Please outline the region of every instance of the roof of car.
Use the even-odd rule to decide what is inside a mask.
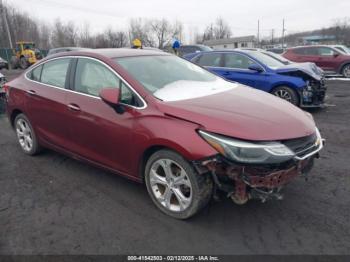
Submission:
[[[94,53],[102,55],[111,58],[127,57],[140,56],[164,55],[170,55],[166,53],[161,51],[153,50],[136,49],[120,48],[107,48],[105,49],[98,49],[84,50],[84,53]]]

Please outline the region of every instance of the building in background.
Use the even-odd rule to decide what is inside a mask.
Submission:
[[[311,35],[313,36],[309,36],[301,37],[300,42],[303,44],[309,45],[320,44],[337,44],[336,37],[333,35]]]
[[[255,48],[256,42],[256,37],[252,35],[250,36],[246,36],[230,38],[222,39],[208,40],[203,42],[203,44],[217,50],[218,49],[223,49],[228,48],[226,49],[243,48]]]

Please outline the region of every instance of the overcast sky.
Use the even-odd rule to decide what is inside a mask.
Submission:
[[[126,29],[130,18],[144,17],[149,18],[166,18],[172,21],[179,20],[185,25],[188,40],[190,38],[189,32],[204,29],[206,25],[214,21],[219,16],[223,17],[230,25],[234,36],[257,35],[257,22],[260,18],[262,36],[271,35],[271,30],[275,29],[275,36],[281,35],[283,18],[285,18],[287,33],[316,29],[329,26],[338,18],[350,17],[350,0],[239,0],[179,0],[175,1],[163,0],[41,0],[3,0],[30,14],[35,18],[52,23],[58,16],[62,21],[69,20],[74,21],[78,27],[88,22],[93,32],[100,32],[109,26]]]

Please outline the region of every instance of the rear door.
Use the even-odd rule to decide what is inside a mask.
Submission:
[[[39,139],[42,139],[49,143],[63,147],[67,147],[68,131],[67,133],[66,122],[67,110],[66,106],[67,90],[65,89],[67,85],[67,76],[71,61],[71,58],[59,58],[44,63],[44,64],[37,67],[27,73],[26,78],[31,82],[28,86],[27,93],[27,105],[26,105],[28,116],[34,127],[38,135]]]
[[[125,173],[129,170],[133,128],[135,115],[139,115],[139,108],[145,106],[133,90],[115,74],[113,70],[105,64],[96,59],[86,58],[79,58],[76,62],[76,69],[71,81],[73,85],[74,92],[69,92],[67,99],[67,106],[69,109],[69,117],[66,126],[69,130],[72,143],[71,148],[73,152],[85,158],[113,169]],[[118,86],[121,90],[121,101],[123,103],[123,111],[121,112],[102,101],[99,97],[99,92],[104,88],[112,88]]]
[[[293,61],[298,62],[312,62],[316,63],[319,61],[319,57],[317,47],[307,47],[303,48],[298,48],[293,50],[295,59],[293,59]]]

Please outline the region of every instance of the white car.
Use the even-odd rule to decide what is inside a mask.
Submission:
[[[2,86],[7,82],[5,81],[7,81],[4,75],[0,73],[0,93],[1,91]]]

